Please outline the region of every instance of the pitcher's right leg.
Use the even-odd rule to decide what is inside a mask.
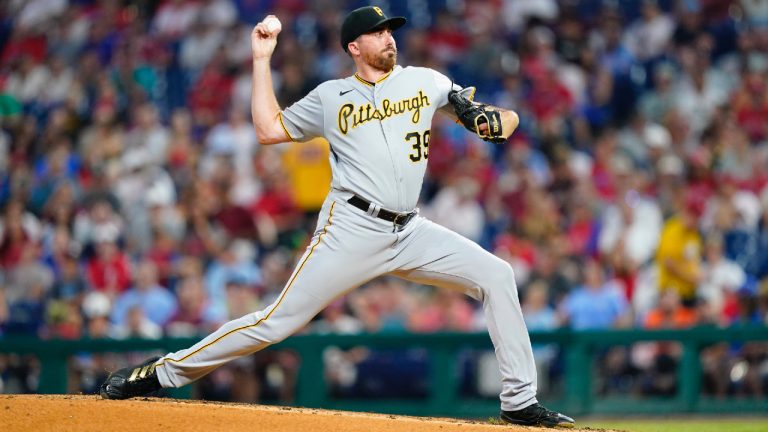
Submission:
[[[345,206],[331,200],[320,214],[318,228],[311,242],[277,300],[265,309],[229,322],[193,346],[165,356],[159,360],[142,365],[137,374],[132,373],[133,369],[123,369],[112,374],[103,387],[102,396],[109,398],[121,398],[138,396],[146,393],[144,390],[158,383],[164,387],[179,387],[201,378],[223,364],[236,358],[258,351],[287,337],[303,326],[336,297],[383,273],[386,250],[392,238],[377,237],[370,232],[361,233],[360,224],[365,222],[360,215],[355,215]],[[149,381],[148,385],[135,385]]]
[[[198,379],[230,360],[255,352],[284,339],[302,327],[335,298],[383,272],[384,257],[380,250],[387,245],[361,236],[350,218],[360,217],[341,204],[332,203],[327,213],[327,221],[323,228],[319,229],[277,300],[266,309],[227,323],[194,346],[165,356],[157,365],[159,381],[165,387],[178,387]]]

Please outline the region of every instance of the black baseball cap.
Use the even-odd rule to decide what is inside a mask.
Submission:
[[[343,49],[347,51],[347,45],[361,35],[368,33],[379,27],[385,26],[394,31],[403,26],[406,22],[405,17],[387,17],[385,13],[378,7],[374,6],[369,6],[356,9],[349,13],[344,20],[341,29],[341,44]]]

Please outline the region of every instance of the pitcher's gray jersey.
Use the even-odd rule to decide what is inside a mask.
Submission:
[[[399,211],[411,211],[416,206],[428,160],[431,122],[436,111],[448,103],[447,96],[452,84],[446,76],[429,68],[395,66],[394,70],[374,84],[356,76],[324,82],[298,102],[283,111],[281,117],[286,132],[293,141],[305,141],[320,135],[329,141],[331,149],[330,161],[333,173],[332,188],[353,192],[388,209]]]

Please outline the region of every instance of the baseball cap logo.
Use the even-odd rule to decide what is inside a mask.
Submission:
[[[382,11],[379,7],[375,6],[373,8],[374,10],[378,15],[383,17],[384,15]]]

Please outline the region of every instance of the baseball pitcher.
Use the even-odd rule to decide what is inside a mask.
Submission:
[[[502,142],[519,126],[516,112],[472,102],[473,88],[462,89],[441,73],[427,68],[396,66],[397,48],[391,33],[405,24],[404,17],[387,17],[379,7],[364,7],[347,14],[341,29],[341,45],[357,65],[355,75],[323,83],[295,104],[282,111],[275,98],[269,62],[281,28],[272,15],[252,31],[253,68],[252,117],[260,144],[265,145],[324,137],[331,145],[332,186],[319,215],[313,238],[277,300],[267,308],[227,323],[192,347],[112,373],[100,389],[104,398],[121,399],[144,395],[164,387],[179,387],[197,380],[227,362],[277,343],[301,328],[331,301],[375,277],[390,274],[415,282],[461,291],[481,302],[502,374],[501,419],[509,423],[555,427],[574,427],[572,418],[544,408],[536,400],[536,372],[529,337],[524,323],[511,267],[473,242],[420,216],[416,207],[429,156],[431,118],[439,111],[454,118],[485,141]]]

